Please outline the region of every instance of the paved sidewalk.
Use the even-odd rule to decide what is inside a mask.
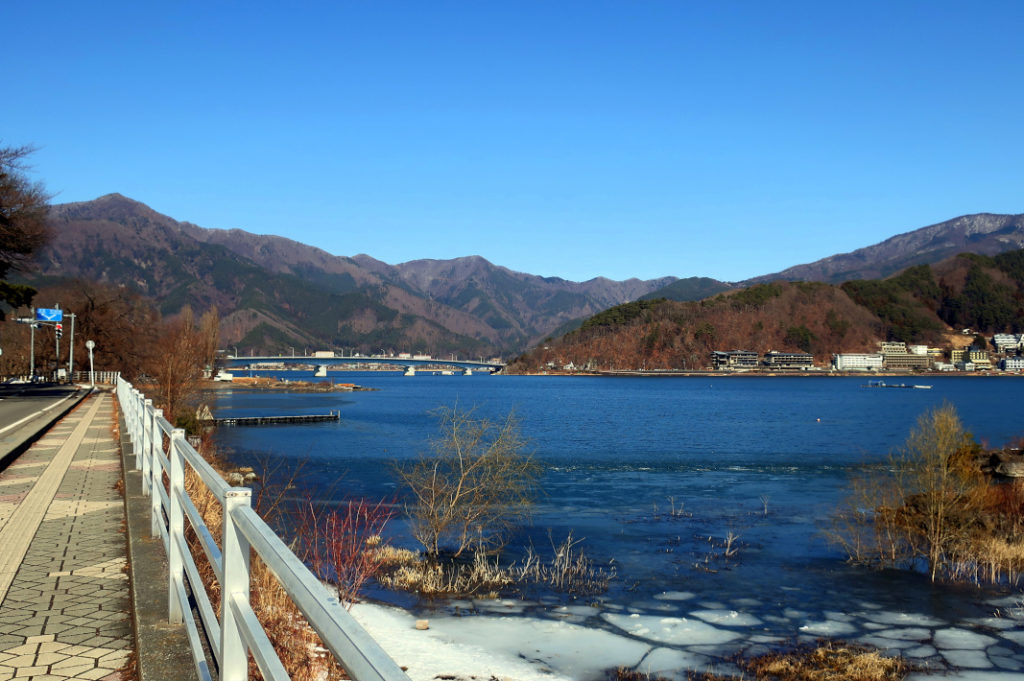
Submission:
[[[111,394],[98,392],[78,406],[0,474],[0,679],[120,679],[132,645],[132,639],[123,500],[116,487],[121,479],[120,449],[111,432],[114,419]]]

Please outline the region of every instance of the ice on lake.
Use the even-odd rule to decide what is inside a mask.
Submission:
[[[544,610],[536,604],[522,606],[523,614],[506,614],[501,611],[518,611],[513,602],[492,602],[492,610],[475,603],[461,603],[462,616],[453,615],[451,608],[431,617],[429,631],[415,630],[416,615],[394,607],[362,604],[354,606],[353,615],[408,672],[413,681],[428,681],[439,676],[515,679],[521,681],[589,681],[604,678],[606,671],[620,666],[651,675],[683,680],[687,670],[730,670],[729,655],[743,651],[756,655],[784,642],[785,638],[767,633],[764,623],[776,618],[735,610],[681,609],[678,616],[613,612],[594,606],[565,605]],[[870,610],[854,613],[827,611],[797,627],[809,644],[819,636],[835,637],[877,646],[885,652],[921,661],[942,672],[942,678],[960,681],[1011,681],[1024,669],[1024,631],[985,629],[999,636],[973,630],[967,618],[958,627],[947,623],[929,626],[938,619],[887,610]],[[928,678],[916,674],[909,678]]]
[[[939,649],[964,650],[981,650],[998,642],[996,638],[959,628],[950,628],[936,631],[934,637],[934,643]]]
[[[644,616],[637,614],[628,615],[608,614],[602,618],[632,636],[662,643],[672,643],[680,645],[718,645],[736,640],[742,635],[734,631],[717,628],[699,620],[679,617]]]

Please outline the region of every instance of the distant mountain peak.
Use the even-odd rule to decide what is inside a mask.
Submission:
[[[756,277],[740,283],[741,286],[778,280],[800,280],[839,283],[850,280],[884,278],[910,266],[938,262],[962,252],[990,255],[1024,247],[1024,214],[1005,214],[980,213],[959,216],[952,219],[893,236],[881,242],[846,253],[836,254],[814,262],[791,267],[776,273]]]

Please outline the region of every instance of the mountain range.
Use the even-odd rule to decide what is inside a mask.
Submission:
[[[664,287],[675,278],[617,281],[601,278],[578,282],[515,272],[474,256],[442,261],[421,259],[393,266],[366,255],[340,256],[283,237],[256,235],[240,230],[207,229],[163,215],[143,204],[114,193],[92,201],[54,205],[51,210],[51,225],[59,236],[39,255],[39,268],[27,281],[38,287],[63,279],[76,278],[127,286],[155,300],[164,314],[175,314],[186,302],[199,312],[215,305],[221,314],[222,342],[253,352],[277,352],[292,346],[346,348],[367,352],[394,350],[440,354],[455,352],[473,355],[509,354],[525,348],[561,326]]]
[[[1024,215],[968,215],[894,237],[876,245],[736,284],[698,277],[616,281],[600,278],[579,282],[512,271],[475,256],[444,260],[416,260],[391,266],[367,255],[338,256],[284,237],[259,235],[239,230],[210,229],[176,220],[117,193],[89,201],[53,205],[50,218],[57,237],[39,256],[38,269],[25,279],[38,288],[67,279],[93,280],[128,287],[155,300],[164,314],[175,314],[188,303],[198,314],[215,305],[221,314],[222,343],[244,352],[273,353],[297,347],[348,349],[367,353],[383,350],[488,356],[513,354],[578,326],[582,320],[614,306],[644,298],[696,300],[721,292],[773,280],[839,281],[887,276],[909,265],[936,262],[961,250],[992,254],[1024,246]]]

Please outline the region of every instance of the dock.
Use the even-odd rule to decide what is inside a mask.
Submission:
[[[327,414],[266,416],[217,418],[203,420],[205,422],[213,425],[238,426],[247,426],[300,423],[335,422],[340,421],[340,412],[332,411]]]

